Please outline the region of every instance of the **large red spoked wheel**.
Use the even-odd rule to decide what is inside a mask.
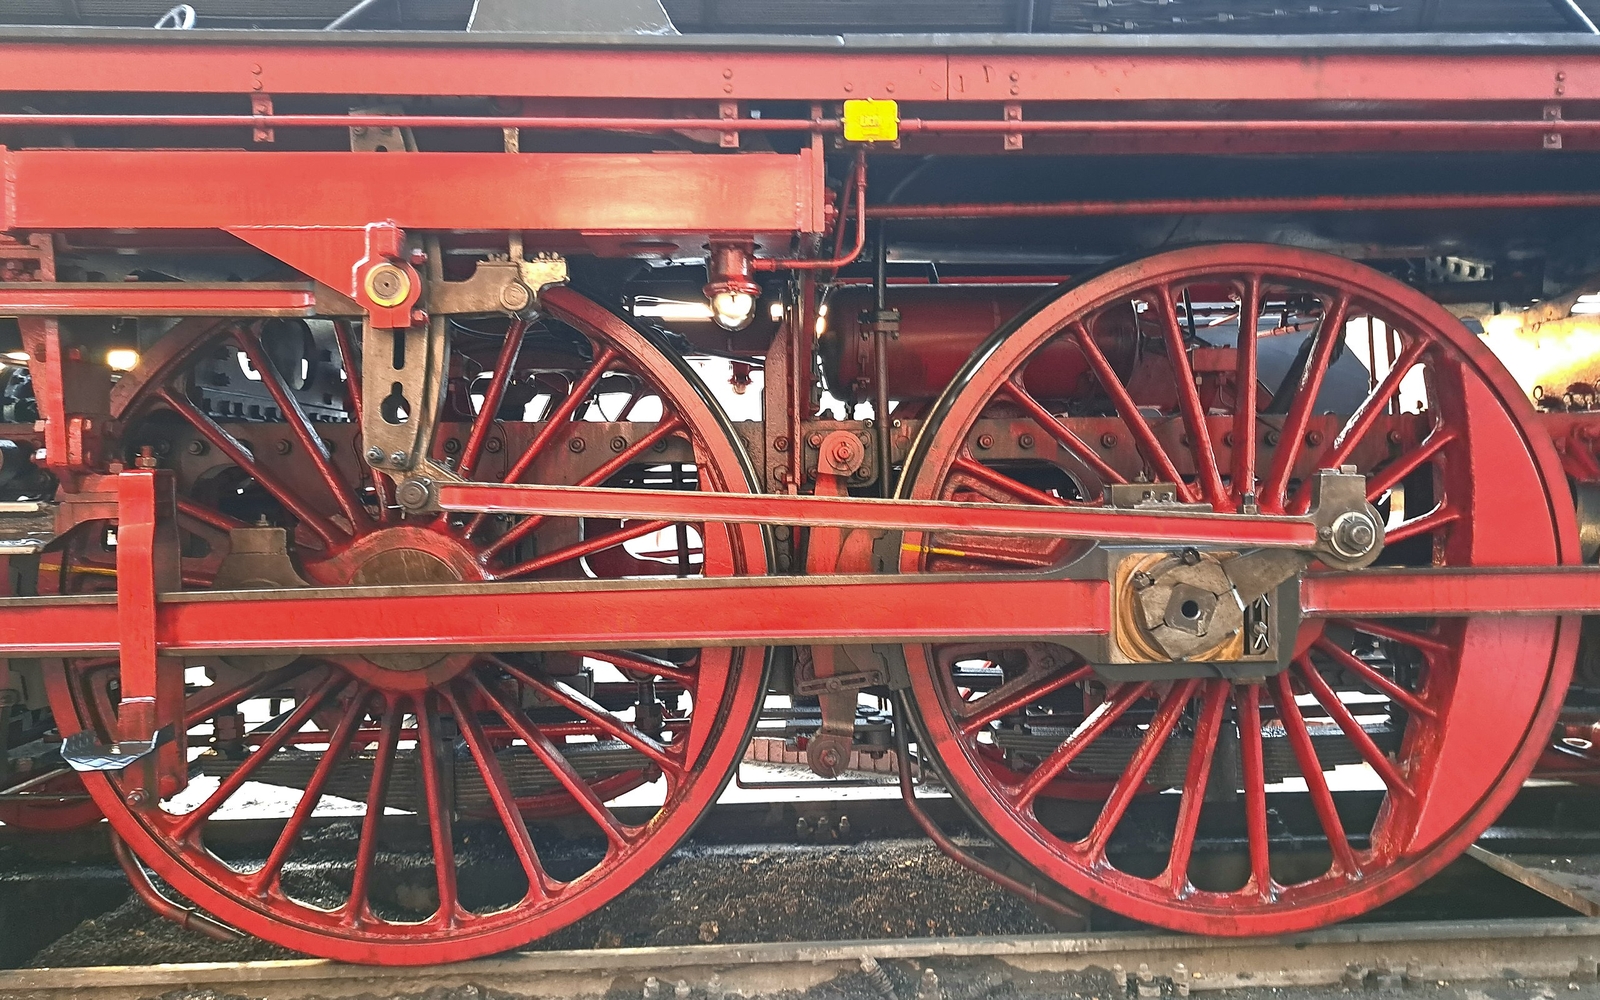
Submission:
[[[116,773],[86,774],[86,784],[117,832],[152,870],[183,895],[232,925],[290,948],[347,961],[405,965],[459,960],[514,948],[568,924],[612,899],[671,851],[714,800],[738,761],[765,686],[764,650],[710,648],[644,651],[223,658],[188,665],[189,788],[158,803],[128,802]],[[367,475],[356,422],[323,423],[312,417],[344,395],[346,413],[359,417],[359,364],[349,330],[230,324],[193,335],[179,329],[147,356],[145,370],[117,387],[130,453],[146,447],[177,474],[186,587],[372,586],[607,577],[756,575],[766,571],[765,539],[758,527],[404,514]],[[539,321],[501,333],[465,323],[454,335],[450,400],[434,441],[435,458],[478,480],[740,491],[752,489],[743,453],[695,377],[653,342],[577,292],[549,289]],[[51,701],[64,733],[87,726],[107,740],[116,700],[116,661],[76,660],[56,669]],[[111,579],[108,524],[88,523],[63,546],[60,590]],[[265,857],[246,857],[214,835],[223,815],[250,807],[278,815],[279,831]],[[656,809],[620,810],[613,798],[643,784],[631,801]],[[537,821],[568,813],[559,836]]]
[[[916,724],[952,789],[1004,844],[1068,890],[1137,920],[1190,932],[1239,935],[1296,931],[1351,917],[1402,894],[1453,860],[1511,799],[1548,740],[1576,657],[1577,619],[1481,617],[1453,619],[1300,620],[1286,669],[1231,672],[1172,662],[1122,668],[1115,680],[1067,648],[1002,642],[907,648]],[[1269,513],[1307,509],[1315,469],[1355,465],[1388,529],[1380,566],[1556,565],[1579,561],[1572,505],[1555,454],[1522,395],[1490,352],[1451,315],[1412,289],[1366,267],[1327,255],[1273,246],[1221,245],[1166,252],[1098,274],[1034,307],[986,343],[940,401],[913,449],[901,495],[999,503],[1098,504],[1105,486],[1125,482],[1171,483],[1175,498],[1236,515],[1252,503]],[[977,537],[907,537],[902,572],[1064,571],[1084,546]],[[1040,398],[1028,364],[1061,340],[1077,346],[1090,372],[1070,399]],[[1114,779],[1103,806],[1074,821],[1051,798],[1074,775]],[[1296,798],[1310,819],[1316,851],[1282,829]],[[1204,843],[1231,838],[1246,845],[1234,867],[1210,863]],[[1110,342],[1136,347],[1140,361],[1124,375],[1107,361]],[[1365,786],[1375,811],[1332,793],[1342,786]],[[1150,852],[1151,822],[1165,823]]]

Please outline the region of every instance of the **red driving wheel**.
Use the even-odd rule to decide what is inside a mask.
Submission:
[[[906,648],[919,735],[953,791],[1002,843],[1068,890],[1122,915],[1186,932],[1236,935],[1293,932],[1367,912],[1438,872],[1492,822],[1529,773],[1556,722],[1576,654],[1578,619],[1482,616],[1446,620],[1404,616],[1369,620],[1300,620],[1285,669],[1230,674],[1201,664],[1154,663],[1110,676],[1067,648],[1002,641]],[[936,405],[913,448],[899,492],[908,498],[1073,505],[1105,503],[1078,469],[1106,483],[1172,484],[1175,499],[1228,513],[1306,511],[1315,469],[1352,466],[1366,477],[1368,500],[1387,521],[1380,566],[1443,567],[1570,564],[1579,561],[1573,508],[1555,453],[1523,396],[1492,354],[1444,308],[1371,268],[1320,253],[1263,245],[1214,245],[1163,253],[1097,274],[1032,307],[982,347]],[[1067,571],[1087,546],[990,537],[906,536],[901,572]],[[1077,346],[1090,373],[1070,400],[1036,396],[1029,362],[1062,341]],[[1105,804],[1075,819],[1050,798],[1070,779],[1108,779]],[[1141,362],[1123,376],[1107,360],[1106,337],[1134,335]],[[1230,838],[1241,845],[1239,864],[1214,863],[1205,845]],[[1313,835],[1284,836],[1282,816],[1298,801]],[[1002,452],[996,436],[1026,429],[1030,453]],[[1354,808],[1339,788],[1363,786],[1376,809]],[[1152,817],[1165,824],[1150,852]]]
[[[188,899],[241,930],[303,952],[357,963],[418,964],[460,960],[514,948],[568,924],[612,899],[670,852],[717,796],[738,762],[765,688],[765,652],[757,648],[252,657],[186,662],[190,787],[161,803],[128,802],[115,772],[86,774],[86,785],[116,831],[148,867]],[[403,514],[366,470],[359,435],[359,362],[349,330],[336,329],[326,350],[308,339],[308,328],[190,322],[147,355],[145,369],[116,389],[130,452],[146,447],[177,476],[186,587],[341,587],[425,583],[476,585],[597,577],[759,575],[766,571],[765,539],[759,527]],[[742,492],[752,489],[747,459],[694,374],[645,335],[574,291],[548,289],[540,318],[499,333],[465,325],[455,334],[449,398],[433,451],[467,479]],[[64,734],[88,727],[107,740],[115,704],[116,661],[76,660],[52,671],[52,706]],[[115,579],[112,525],[91,521],[61,544],[61,591]],[[254,803],[277,815],[280,828],[265,857],[247,857],[212,835],[229,809]],[[324,386],[345,394],[351,422],[323,423],[308,415]],[[232,402],[219,373],[258,382],[273,406]],[[480,858],[498,859],[487,879],[468,870]],[[630,810],[612,801],[632,789]],[[283,342],[307,337],[304,351]]]

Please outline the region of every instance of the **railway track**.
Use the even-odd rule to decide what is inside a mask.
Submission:
[[[967,992],[973,980],[1012,984],[1019,996],[1047,995],[1064,987],[1105,996],[1162,996],[1235,989],[1329,986],[1382,988],[1493,979],[1595,981],[1600,957],[1600,919],[1566,919],[1415,922],[1333,928],[1282,937],[1234,940],[1145,931],[1102,934],[971,937],[914,940],[740,944],[534,952],[444,966],[380,969],[316,960],[0,971],[0,995],[11,1000],[117,1000],[205,990],[277,1000],[401,995],[470,985],[535,998],[657,996],[748,997],[809,990],[827,983],[865,987],[885,999]]]

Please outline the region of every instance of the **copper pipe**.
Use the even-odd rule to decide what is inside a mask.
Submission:
[[[138,861],[115,832],[108,831],[112,851],[125,872],[134,892],[152,911],[184,928],[222,942],[233,942],[243,938],[243,934],[193,907],[185,907],[169,899],[156,888]]]
[[[872,206],[866,211],[869,218],[879,220],[1019,218],[1298,212],[1399,211],[1499,209],[1600,208],[1600,192],[1541,192],[1537,193],[1479,193],[1299,196],[1281,197],[1114,200],[1019,203],[1012,202]]]
[[[861,254],[866,243],[867,221],[866,197],[867,193],[867,179],[864,146],[858,149],[854,174],[856,230],[856,236],[853,248],[845,256],[826,259],[798,259],[754,258],[751,263],[753,270],[768,272],[780,269],[809,271],[838,269],[853,263]],[[844,225],[844,217],[841,213],[840,225]]]
[[[894,698],[894,723],[897,736],[897,759],[900,792],[908,812],[923,831],[945,855],[964,867],[979,874],[1019,897],[1063,916],[1081,918],[1084,914],[1061,901],[1040,892],[1037,886],[1024,884],[965,851],[947,836],[917,804],[911,777],[909,761],[908,714],[900,696]]]

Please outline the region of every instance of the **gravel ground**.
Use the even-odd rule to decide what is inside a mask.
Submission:
[[[993,960],[940,963],[931,980],[927,969],[915,962],[884,962],[882,967],[889,988],[887,992],[864,975],[846,975],[803,992],[788,991],[751,997],[744,1000],[1131,1000],[1128,989],[1118,985],[1109,970],[1093,969],[1067,975],[1026,973]],[[1588,983],[1512,979],[1481,982],[1434,982],[1402,985],[1398,980],[1383,987],[1254,988],[1195,993],[1196,1000],[1409,1000],[1600,1000],[1600,986]],[[526,1000],[526,995],[468,984],[454,988],[435,988],[422,993],[368,994],[340,1000]],[[227,994],[203,990],[169,992],[153,1000],[257,1000],[246,994]],[[632,1000],[641,996],[642,990],[617,991],[606,1000]],[[696,989],[689,1000],[735,1000],[734,995],[712,996]],[[671,984],[661,984],[659,997],[673,997]]]
[[[890,840],[834,846],[690,847],[683,849],[604,909],[537,943],[534,948],[553,949],[773,941],[1038,933],[1056,929],[1024,903],[946,858],[926,841]],[[261,960],[296,956],[287,950],[252,939],[224,944],[185,930],[151,913],[134,897],[115,910],[84,922],[33,957],[28,967]]]

